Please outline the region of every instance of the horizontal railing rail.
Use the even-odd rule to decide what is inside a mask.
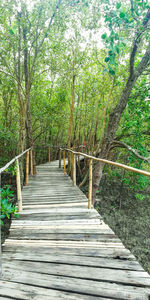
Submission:
[[[128,166],[127,165],[115,162],[104,159],[98,158],[81,152],[77,152],[67,148],[60,148],[61,151],[67,151],[73,153],[74,155],[83,156],[86,158],[93,159],[93,160],[105,163],[111,165],[125,169],[129,171],[136,172],[136,173],[150,177],[150,172],[149,172],[135,168]]]
[[[71,153],[72,156],[70,160],[70,164],[72,169],[72,173],[73,185],[76,185],[76,156],[81,156],[87,159],[89,159],[89,187],[88,202],[88,206],[89,210],[91,208],[92,200],[92,167],[93,161],[97,161],[106,164],[121,168],[122,168],[128,171],[137,173],[145,176],[150,177],[150,172],[131,167],[127,165],[116,162],[115,162],[108,160],[99,158],[86,154],[82,152],[77,152],[67,148],[60,148],[59,157],[59,168],[61,168],[61,164],[62,154],[63,152],[64,170],[64,174],[66,174],[66,152]]]
[[[21,184],[21,179],[20,172],[19,159],[25,155],[26,153],[26,164],[25,181],[25,185],[28,185],[29,177],[29,161],[30,163],[30,174],[32,177],[33,173],[33,149],[34,148],[30,147],[20,154],[15,157],[3,167],[1,168],[0,169],[0,176],[1,178],[1,174],[5,171],[14,163],[16,163],[16,179],[17,193],[18,211],[20,212],[22,209],[22,201]],[[30,157],[30,162],[29,160]]]
[[[5,167],[0,168],[0,174],[3,172],[8,168],[10,168],[8,167],[16,161],[16,160],[20,158],[25,154],[33,148],[29,148],[14,158],[4,166]]]

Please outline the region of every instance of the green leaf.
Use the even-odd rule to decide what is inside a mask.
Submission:
[[[107,62],[111,59],[108,57],[107,57],[105,58],[105,62]]]
[[[119,40],[119,36],[116,32],[115,37],[116,38],[114,39]]]
[[[118,46],[115,46],[115,49],[118,55],[120,52],[120,50]]]
[[[124,12],[120,12],[120,18],[124,18],[125,17],[125,13]]]
[[[15,32],[11,29],[9,29],[9,32],[12,36],[14,33]]]
[[[110,57],[111,56],[114,54],[113,51],[110,50],[108,53]]]
[[[104,34],[102,34],[101,37],[102,39],[106,39],[107,35],[106,33]]]
[[[121,6],[121,3],[119,1],[116,5],[116,7],[118,10]]]
[[[13,27],[13,31],[15,34],[17,30],[17,26],[15,24]]]
[[[109,69],[109,73],[112,75],[115,75],[115,71],[113,69]]]

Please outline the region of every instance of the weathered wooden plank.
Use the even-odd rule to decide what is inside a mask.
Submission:
[[[70,240],[95,241],[105,241],[120,242],[120,240],[115,236],[113,232],[101,232],[101,235],[99,232],[91,233],[93,232],[88,233],[90,232],[85,233],[84,231],[79,233],[74,232],[66,233],[61,233],[57,232],[53,233],[49,230],[48,229],[44,230],[33,230],[29,229],[31,230],[26,231],[28,230],[11,230],[9,237],[9,239],[16,239],[16,238],[20,240],[21,239],[31,239],[58,240]]]
[[[11,239],[7,239],[4,244],[5,245],[9,244],[12,245],[14,244],[19,245],[27,246],[31,245],[37,247],[41,245],[41,246],[46,247],[46,246],[49,247],[49,246],[54,247],[75,247],[80,248],[84,247],[95,248],[116,248],[118,249],[123,248],[125,247],[121,244],[123,243],[113,242],[102,242],[84,241],[74,241],[66,240],[68,241],[54,240],[25,240]]]
[[[58,215],[46,213],[41,214],[39,213],[32,213],[32,215],[30,214],[25,214],[20,216],[20,219],[23,220],[35,220],[40,221],[42,217],[42,215],[45,221],[54,220],[54,221],[59,220],[80,220],[84,219],[85,221],[86,217],[88,219],[97,219],[97,216],[93,214],[83,213],[79,214],[75,213],[72,215],[68,213],[67,215],[67,212],[65,216],[65,214]]]
[[[36,286],[36,287],[29,285],[22,284],[8,281],[2,281],[4,282],[0,282],[0,299],[17,299],[28,300],[30,299],[43,300],[58,299],[62,299],[66,300],[66,299],[71,300],[84,299],[82,300],[100,299],[102,300],[107,299],[99,297],[76,294],[69,293],[52,289],[47,289],[39,287]],[[11,298],[6,298],[6,296],[8,296],[11,295]],[[113,298],[107,298],[108,299],[106,300],[110,300]],[[5,298],[1,297],[4,296]]]
[[[72,214],[72,215],[76,214],[80,215],[81,214],[86,214],[99,217],[98,211],[97,213],[94,208],[89,211],[89,209],[85,207],[84,208],[78,207],[77,208],[75,207],[70,208],[66,207],[66,208],[61,207],[59,208],[40,208],[32,209],[28,209],[28,211],[22,211],[20,214],[20,216],[24,215],[33,214],[38,214],[40,211],[43,215],[43,213],[49,213],[49,215],[54,214],[58,215],[65,214]]]
[[[61,228],[61,226],[56,226],[56,228],[51,226],[50,227],[38,226],[27,228],[29,227],[23,227],[19,226],[21,227],[15,227],[10,230],[10,234],[9,237],[12,235],[17,234],[15,235],[29,234],[38,234],[40,233],[45,234],[43,233],[50,234],[87,234],[88,236],[91,234],[102,235],[106,235],[111,234],[114,236],[115,236],[111,229],[99,228],[94,228],[88,229],[87,227],[83,228],[78,226],[76,226],[69,228],[69,226],[68,226]]]
[[[113,269],[107,268],[98,268],[86,266],[82,266],[74,265],[72,268],[72,265],[65,264],[36,262],[30,261],[24,261],[22,264],[22,261],[11,261],[11,264],[4,260],[3,267],[3,271],[7,270],[8,268],[12,268],[16,270],[22,270],[30,272],[33,271],[36,273],[64,276],[75,278],[79,277],[84,279],[88,279],[102,281],[112,282],[117,283],[121,283],[136,286],[141,286],[145,287],[146,286],[150,288],[150,278],[147,272],[141,271],[122,270],[118,269],[117,272]]]
[[[101,220],[97,219],[85,219],[79,220],[81,219],[75,220],[61,220],[49,221],[45,221],[44,217],[43,220],[39,221],[33,220],[23,220],[17,219],[19,220],[14,219],[12,222],[12,226],[17,225],[19,224],[23,226],[27,225],[28,226],[32,225],[36,226],[41,225],[54,225],[52,226],[59,225],[66,225],[68,224],[73,225],[78,224],[76,225],[93,224],[98,224],[98,226],[101,222]]]
[[[53,255],[50,253],[39,253],[38,256],[31,252],[29,253],[3,253],[3,259],[5,259],[5,261],[19,260],[23,262],[24,261],[37,261],[44,262],[59,263],[72,265],[85,266],[91,266],[116,269],[132,270],[139,271],[144,271],[144,270],[139,264],[137,261],[124,260],[117,258],[116,259],[108,258],[105,254],[105,258],[97,257],[78,256],[72,255],[57,254]]]
[[[69,255],[73,256],[73,255],[77,256],[96,257],[102,257],[118,259],[122,259],[135,260],[135,258],[130,252],[130,251],[125,248],[104,248],[106,247],[100,248],[87,248],[77,247],[79,248],[71,247],[66,247],[68,248],[62,247],[57,247],[55,248],[50,246],[45,248],[38,245],[38,248],[33,245],[22,245],[10,244],[6,244],[3,248],[3,252],[9,254],[10,252],[19,253],[24,253],[31,252],[36,256],[37,256],[41,253],[45,254],[46,255],[52,255],[50,254],[56,255],[60,255],[64,254],[69,256]]]
[[[38,203],[40,204],[29,204],[25,205],[25,203],[23,209],[24,211],[29,209],[29,208],[33,209],[34,207],[34,209],[39,208],[44,208],[59,207],[70,207],[68,208],[75,207],[87,207],[87,203],[86,201],[82,202],[77,202],[77,201],[73,203],[72,202],[71,200],[69,203],[56,203],[52,204],[50,203],[44,204]]]
[[[71,277],[67,277],[52,275],[47,275],[43,273],[41,274],[33,272],[28,272],[21,270],[22,271],[15,269],[15,270],[8,267],[6,272],[4,272],[3,279],[6,280],[8,279],[9,281],[21,283],[48,288],[52,288],[56,290],[61,290],[69,292],[73,292],[83,294],[108,298],[110,297],[116,299],[120,299],[125,300],[129,299],[136,300],[146,300],[148,295],[149,291],[148,289],[141,288],[134,286],[135,287],[112,283],[107,282],[109,281],[104,282],[89,280]],[[73,275],[73,269],[72,272]]]
[[[21,236],[16,234],[17,235],[12,235],[9,237],[9,241],[10,239],[24,240],[39,240],[56,241],[84,241],[101,242],[110,242],[117,243],[118,241],[118,239],[114,237],[104,236],[105,235],[97,237],[91,234],[89,237],[89,234],[86,238],[86,235],[80,234],[54,234],[46,234],[45,232],[44,237],[41,233],[35,235],[31,234],[25,235],[25,234]]]
[[[87,204],[87,200],[85,201],[82,199],[75,198],[73,199],[69,199],[71,198],[67,199],[63,200],[64,199],[55,199],[53,198],[51,199],[44,198],[40,201],[41,200],[33,201],[29,199],[25,200],[24,203],[24,207],[27,205],[48,205],[46,206],[51,205],[56,205],[57,207],[57,204],[63,205],[66,206],[64,205],[68,205],[71,206],[69,205],[76,203],[74,204],[78,203],[80,207],[80,203],[85,203],[86,206]],[[22,209],[24,210],[24,208]]]

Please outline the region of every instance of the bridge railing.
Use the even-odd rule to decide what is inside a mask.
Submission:
[[[91,209],[92,203],[92,184],[93,178],[92,174],[93,168],[92,169],[93,161],[97,161],[102,163],[114,166],[125,169],[125,170],[137,173],[138,174],[144,175],[148,177],[150,177],[150,172],[131,167],[127,165],[116,162],[115,162],[108,160],[95,157],[81,152],[74,151],[70,149],[66,148],[60,148],[59,155],[59,168],[61,168],[62,154],[63,153],[64,170],[64,174],[67,174],[66,169],[66,152],[70,153],[71,154],[70,163],[72,171],[72,175],[73,185],[76,185],[76,156],[79,156],[89,159],[89,182],[88,201],[88,208]]]
[[[28,185],[29,181],[29,171],[30,169],[30,174],[32,177],[33,173],[33,151],[32,147],[30,148],[29,148],[14,158],[4,166],[5,167],[0,168],[0,183],[1,181],[1,174],[7,169],[14,163],[16,163],[16,179],[17,193],[18,211],[20,212],[22,209],[22,202],[21,185],[21,179],[20,172],[19,159],[23,157],[26,153],[25,175],[25,185]],[[30,167],[29,165],[30,163]]]

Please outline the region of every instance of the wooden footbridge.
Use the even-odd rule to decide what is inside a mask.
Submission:
[[[12,221],[9,238],[5,242],[3,246],[2,263],[2,275],[0,283],[0,299],[33,299],[37,300],[64,299],[90,299],[88,300],[105,299],[109,300],[116,299],[146,300],[150,299],[150,276],[143,269],[132,254],[126,249],[118,238],[110,228],[104,222],[102,218],[89,202],[90,209],[88,209],[88,199],[75,184],[75,166],[73,159],[73,182],[58,166],[58,160],[38,166],[36,175],[29,178],[29,184],[23,188],[22,195],[23,210],[20,213],[20,218]],[[20,197],[19,188],[18,189],[19,207],[21,207]],[[89,192],[89,200],[91,196]],[[28,157],[26,161],[28,164]]]

